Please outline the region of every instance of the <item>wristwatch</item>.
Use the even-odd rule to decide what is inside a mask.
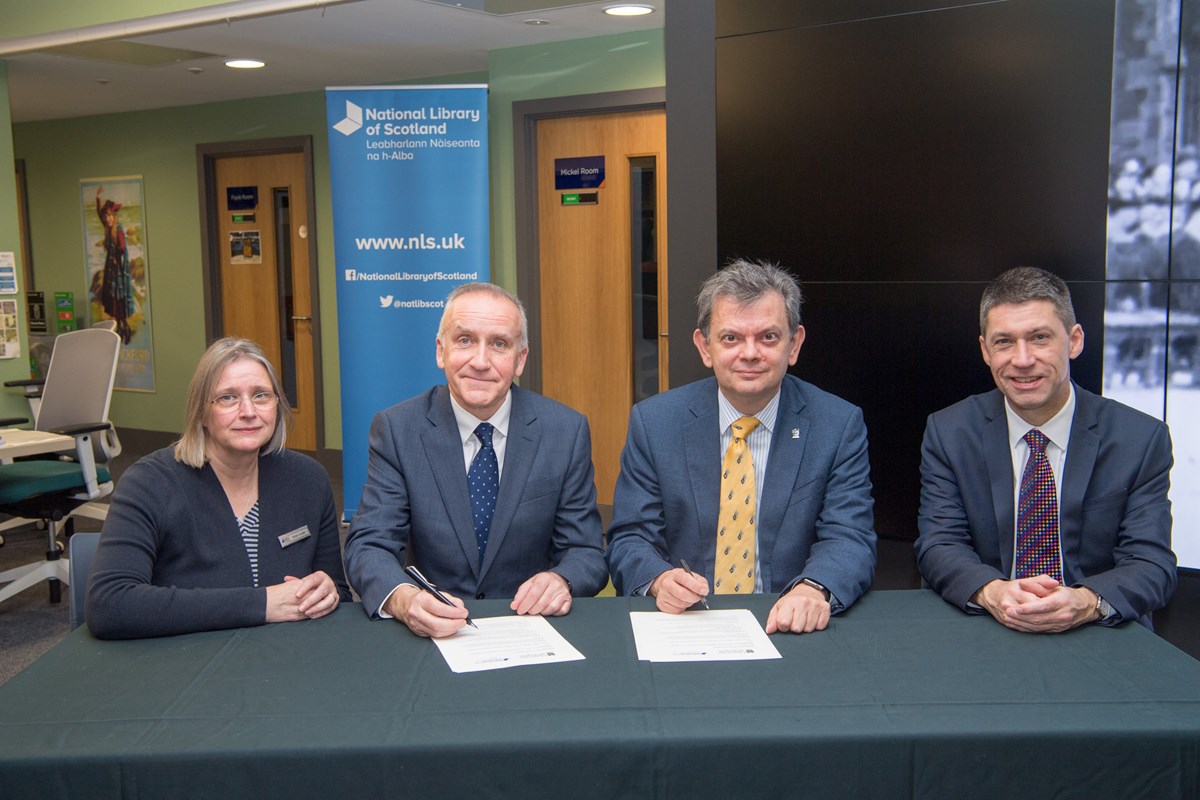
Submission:
[[[826,602],[830,604],[832,595],[830,590],[818,582],[810,578],[804,577],[800,582],[811,587],[816,589],[822,593]]]
[[[1113,615],[1114,610],[1110,604],[1097,592],[1093,591],[1097,597],[1095,608],[1098,616],[1096,621],[1102,621]]]

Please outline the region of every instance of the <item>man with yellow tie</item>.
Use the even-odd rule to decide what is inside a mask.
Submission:
[[[653,595],[660,611],[682,613],[710,593],[781,593],[768,618],[766,631],[810,632],[825,629],[831,616],[848,607],[868,589],[874,574],[875,548],[866,430],[860,409],[787,373],[796,362],[806,334],[800,319],[801,291],[792,275],[773,264],[734,261],[708,279],[698,295],[698,326],[692,337],[703,362],[715,375],[646,400],[633,407],[616,490],[606,558],[618,593]]]

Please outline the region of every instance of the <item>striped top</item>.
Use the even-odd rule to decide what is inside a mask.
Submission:
[[[259,538],[259,509],[257,501],[243,518],[238,519],[238,525],[249,560],[254,588],[259,586],[258,552]]]

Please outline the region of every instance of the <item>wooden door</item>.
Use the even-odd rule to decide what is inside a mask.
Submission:
[[[665,113],[661,108],[635,111],[539,119],[536,136],[538,200],[542,393],[584,413],[589,419],[599,503],[611,504],[631,406],[638,399],[667,388],[666,295],[666,172]],[[602,188],[560,191],[555,188],[555,159],[604,156],[605,178]],[[564,195],[596,193],[596,203],[564,203]]]
[[[217,204],[217,241],[214,245],[218,254],[222,335],[249,338],[261,346],[279,374],[292,407],[294,423],[288,437],[289,447],[314,451],[318,447],[313,316],[315,306],[310,280],[308,236],[308,199],[304,155],[298,152],[263,155],[218,157],[215,161],[215,200]],[[254,208],[230,208],[230,190],[237,196],[257,196]]]

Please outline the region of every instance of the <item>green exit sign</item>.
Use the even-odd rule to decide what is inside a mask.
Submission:
[[[586,193],[565,193],[561,194],[561,205],[593,205],[598,204],[598,192],[588,192]]]

